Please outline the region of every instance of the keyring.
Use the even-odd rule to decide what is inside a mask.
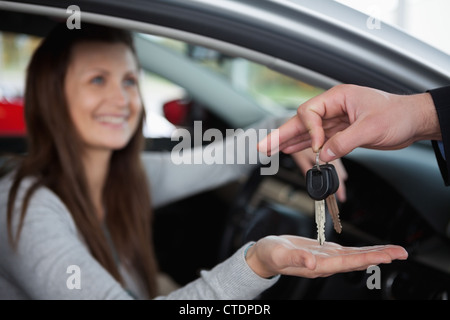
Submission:
[[[320,151],[320,149],[316,154],[316,166],[319,171],[320,171],[319,157]]]

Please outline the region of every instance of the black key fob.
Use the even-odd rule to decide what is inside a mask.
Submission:
[[[330,195],[335,193],[339,187],[339,181],[337,173],[334,165],[330,164],[325,164],[318,167],[316,166],[306,172],[306,185],[307,191],[311,198],[315,200],[324,200]]]

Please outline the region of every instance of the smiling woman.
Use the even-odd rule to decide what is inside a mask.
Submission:
[[[65,92],[69,106],[70,115],[84,143],[93,149],[103,149],[112,150],[124,147],[137,128],[138,122],[142,121],[142,103],[138,88],[138,68],[135,57],[128,47],[121,43],[112,44],[99,42],[84,42],[76,45],[72,51],[71,62],[66,74],[65,85]]]
[[[87,24],[82,30],[69,30],[62,24],[52,31],[35,53],[28,68],[25,99],[25,115],[28,132],[29,153],[20,165],[12,186],[8,203],[9,236],[12,241],[13,204],[18,194],[22,180],[28,177],[38,177],[27,191],[21,213],[23,218],[35,190],[45,185],[60,198],[71,213],[74,221],[93,255],[118,281],[123,283],[106,236],[101,230],[102,226],[109,229],[118,254],[125,260],[137,265],[137,271],[144,280],[144,286],[151,295],[155,294],[154,274],[156,270],[150,241],[150,206],[147,183],[139,163],[139,152],[142,146],[142,105],[135,85],[129,85],[130,76],[134,81],[137,68],[131,36],[124,31]],[[96,117],[100,115],[118,115],[127,120],[126,125],[110,124]],[[21,221],[14,239],[16,245],[23,225]],[[122,189],[122,182],[126,180],[135,187]],[[112,150],[122,149],[113,156]],[[125,220],[122,212],[129,212]],[[108,169],[115,174],[108,175]],[[121,242],[118,238],[128,239]],[[120,170],[124,166],[128,169]]]

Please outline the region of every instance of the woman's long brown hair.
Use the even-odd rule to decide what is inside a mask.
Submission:
[[[35,52],[29,64],[27,72],[24,107],[27,130],[28,153],[18,164],[8,200],[8,232],[11,243],[16,246],[30,199],[35,191],[42,186],[49,188],[61,199],[68,209],[92,254],[113,277],[123,284],[114,256],[95,211],[91,196],[88,192],[86,176],[81,160],[82,144],[69,115],[68,106],[64,93],[64,80],[70,61],[72,48],[78,43],[88,41],[98,41],[110,43],[124,43],[135,53],[131,34],[123,30],[91,24],[83,23],[81,29],[70,30],[62,23],[52,30]],[[155,276],[157,271],[156,260],[153,249],[151,230],[151,208],[149,188],[140,158],[144,142],[142,131],[143,120],[138,127],[126,148],[114,151],[110,163],[110,168],[103,195],[106,208],[105,224],[108,229],[122,264],[128,267],[132,266],[144,281],[150,298],[156,295],[156,285]],[[27,177],[34,177],[34,182],[26,192],[21,210],[19,226],[15,234],[12,229],[13,211],[20,184]]]

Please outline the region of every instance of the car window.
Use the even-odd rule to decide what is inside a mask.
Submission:
[[[23,96],[26,66],[32,53],[38,45],[41,40],[40,38],[22,34],[4,32],[0,32],[0,136],[21,136],[25,134],[25,126],[23,116]]]
[[[287,109],[296,109],[299,104],[322,92],[322,89],[292,78],[270,69],[265,66],[258,64],[243,58],[230,56],[222,53],[215,50],[192,44],[167,38],[153,36],[148,38],[172,50],[175,50],[191,60],[192,62],[207,68],[223,78],[232,86],[237,90],[250,94],[262,107],[272,108],[275,107]]]
[[[0,32],[0,137],[24,136],[26,131],[23,115],[23,99],[25,82],[26,70],[29,61],[33,53],[39,44],[42,38],[20,33]],[[143,71],[141,83],[144,88],[150,88],[150,90],[146,89],[142,89],[143,97],[145,105],[148,106],[147,112],[149,121],[148,121],[144,131],[145,135],[149,137],[169,136],[175,127],[160,115],[155,113],[159,106],[166,101],[184,96],[184,90],[171,82],[156,75]],[[150,91],[157,92],[158,94],[149,94]]]
[[[318,94],[324,90],[292,78],[264,66],[239,57],[233,57],[211,49],[168,38],[145,35],[148,39],[184,57],[190,62],[224,80],[225,85],[230,87],[253,100],[261,109],[274,110],[294,110],[301,103]],[[169,138],[177,127],[192,127],[194,122],[200,120],[205,122],[204,130],[214,127],[224,130],[229,124],[219,116],[212,114],[208,105],[199,101],[193,101],[189,89],[182,86],[170,80],[166,77],[144,68],[142,72],[140,84],[147,116],[144,132],[145,136],[151,138]],[[24,136],[26,131],[23,116],[23,98],[26,68],[30,58],[42,39],[38,37],[16,33],[0,32],[0,136]]]
[[[182,100],[187,94],[185,89],[169,80],[154,73],[148,70],[142,70],[140,82],[142,98],[143,99],[146,112],[146,124],[144,127],[144,135],[149,138],[162,138],[171,136],[176,127],[164,114],[163,107],[168,102],[173,101]]]
[[[29,59],[41,40],[41,38],[23,34],[4,32],[0,32],[0,67],[2,72],[0,74],[0,84],[5,88],[9,89],[9,93],[21,93],[23,89],[23,83],[25,72]]]

